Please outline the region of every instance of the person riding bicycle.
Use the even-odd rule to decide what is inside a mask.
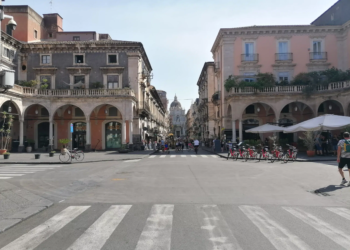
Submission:
[[[196,138],[194,141],[194,145],[196,153],[196,155],[198,150],[199,144],[199,142]]]

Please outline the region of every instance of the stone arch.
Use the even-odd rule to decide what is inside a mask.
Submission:
[[[86,115],[91,113],[87,113],[85,109],[79,105],[78,104],[66,103],[67,104],[53,105],[53,106],[50,113],[51,115],[51,117],[49,118],[53,119],[56,113],[59,109],[64,108],[64,112],[65,111],[67,107],[64,106],[74,106],[79,108],[83,111],[85,119],[88,116]]]
[[[51,116],[51,111],[48,105],[47,104],[39,103],[34,103],[29,105],[25,107],[24,106],[23,113],[23,117],[25,117],[27,113],[30,108],[36,105],[44,107],[48,112],[49,114],[49,118],[51,118],[52,114]]]
[[[93,111],[97,108],[100,108],[102,106],[112,106],[116,108],[117,108],[118,111],[121,115],[124,120],[126,118],[124,113],[123,108],[121,105],[108,103],[99,103],[101,104],[97,104],[94,106],[89,110],[87,112],[88,115],[91,115]]]
[[[342,103],[336,100],[329,99],[329,100],[322,101],[322,102],[318,104],[317,109],[317,115],[330,114],[341,115],[345,115],[345,109],[342,104]]]
[[[285,118],[290,119],[297,123],[306,120],[313,118],[315,115],[313,109],[308,105],[303,102],[297,101],[291,101],[286,103],[282,108],[281,106],[280,112],[277,118],[277,123],[281,119]]]
[[[15,107],[18,113],[18,115],[19,119],[23,119],[23,108],[22,103],[17,100],[10,98],[6,99],[8,98],[0,98],[0,107],[1,107],[7,102],[11,102]]]
[[[242,120],[245,120],[247,116],[252,117],[260,118],[260,119],[262,123],[275,122],[275,121],[277,118],[277,116],[275,110],[272,105],[265,103],[259,102],[255,102],[250,104],[245,106],[245,107],[240,114],[241,114]],[[254,112],[251,112],[249,111],[253,111],[253,109],[249,110],[246,109],[252,107],[250,106],[254,106]],[[264,117],[265,117],[265,119],[261,119]]]

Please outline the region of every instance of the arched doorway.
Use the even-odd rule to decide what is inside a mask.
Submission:
[[[0,117],[0,128],[4,128],[3,132],[0,132],[0,147],[2,146],[1,142],[4,142],[4,145],[6,140],[8,141],[6,147],[9,151],[13,152],[18,151],[18,150],[20,143],[19,118],[20,114],[19,113],[19,109],[15,103],[11,101],[7,101],[2,104],[1,108],[1,112],[6,112],[6,119],[2,114]],[[9,123],[10,117],[11,115],[12,123]],[[10,133],[7,133],[8,129],[10,129]]]
[[[338,101],[332,100],[329,100],[322,102],[318,108],[318,116],[320,115],[329,114],[340,115],[344,115],[344,111],[342,105]]]
[[[105,124],[105,147],[107,150],[110,149],[116,149],[121,147],[122,145],[122,127],[121,129],[122,124],[118,122],[112,121]]]
[[[48,122],[42,122],[37,125],[37,139],[36,137],[37,145],[38,149],[42,149],[45,148],[45,152],[49,142],[49,129],[50,123]],[[53,126],[53,136],[55,135],[54,131],[55,131]]]
[[[72,130],[72,144],[73,148],[85,149],[86,141],[86,123],[84,122],[76,122],[71,124]]]

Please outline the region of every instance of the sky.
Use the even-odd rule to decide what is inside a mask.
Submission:
[[[49,0],[5,0],[2,5],[30,5],[38,14],[59,13],[63,18],[63,31],[95,31],[99,33],[109,33],[112,39],[142,42],[152,66],[154,76],[151,84],[157,89],[166,91],[170,104],[176,94],[183,107],[187,111],[192,103],[198,96],[198,90],[197,81],[205,62],[213,60],[211,52],[211,48],[215,40],[220,28],[230,28],[255,25],[292,25],[309,24],[336,2],[337,0],[191,0],[64,0],[53,0],[52,8]]]

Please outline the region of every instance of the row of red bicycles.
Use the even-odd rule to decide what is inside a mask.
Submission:
[[[289,148],[285,151],[283,151],[282,146],[275,145],[274,143],[273,148],[270,152],[268,147],[263,145],[259,146],[261,149],[258,151],[255,147],[248,144],[242,145],[242,143],[237,144],[239,145],[234,145],[230,148],[227,157],[227,161],[230,157],[234,160],[243,159],[246,161],[251,160],[256,160],[260,161],[262,160],[274,162],[275,161],[282,161],[286,163],[290,161],[294,162],[297,157],[297,148],[291,145],[287,144],[285,145]]]

